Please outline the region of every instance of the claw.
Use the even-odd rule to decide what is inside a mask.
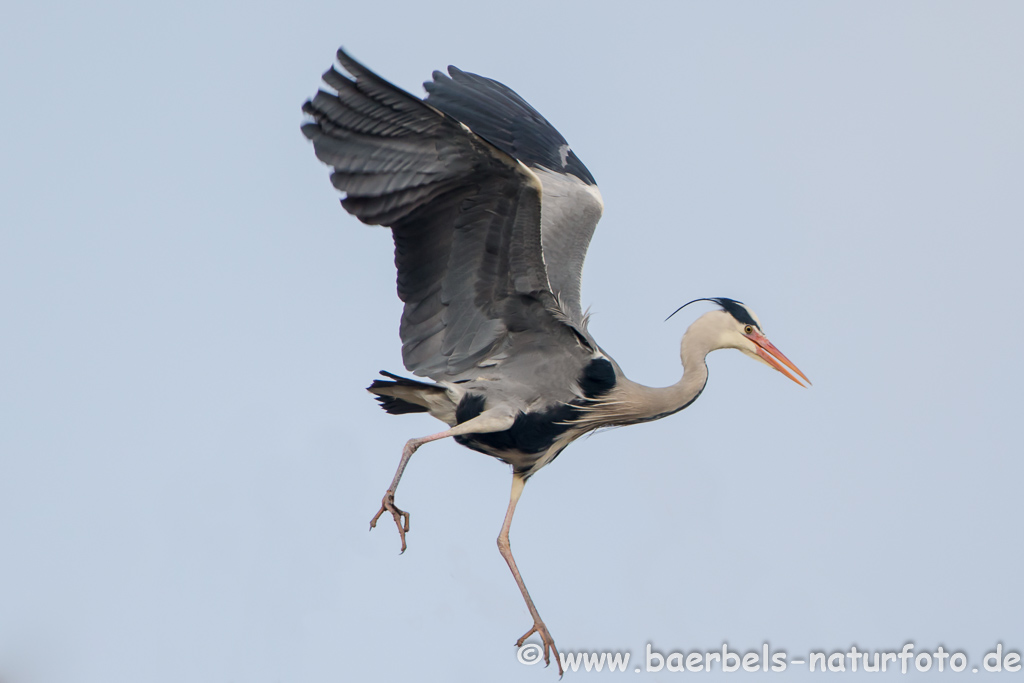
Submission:
[[[539,634],[541,638],[544,652],[544,659],[546,667],[550,665],[549,650],[551,655],[554,655],[560,678],[564,675],[561,660],[558,654],[554,641],[544,623],[535,621],[533,627],[520,638],[516,643],[516,647],[521,647],[526,640],[528,638],[535,633]]]
[[[400,553],[404,553],[407,548],[405,537],[410,528],[409,523],[409,513],[397,508],[394,503],[394,492],[389,489],[383,498],[381,508],[373,518],[370,523],[371,530],[375,527],[378,520],[386,511],[391,513],[398,529],[402,544]]]

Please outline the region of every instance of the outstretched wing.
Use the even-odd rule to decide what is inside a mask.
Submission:
[[[567,316],[581,329],[585,323],[581,307],[581,273],[589,243],[603,210],[603,203],[594,178],[570,148],[563,136],[542,116],[515,92],[499,82],[449,66],[449,75],[434,71],[433,81],[423,84],[429,94],[425,101],[465,124],[475,133],[533,170],[542,183],[542,240],[549,281]]]
[[[365,223],[391,226],[395,243],[398,295],[405,304],[400,327],[405,367],[418,375],[442,379],[464,372],[496,352],[509,331],[552,322],[555,305],[542,256],[540,221],[540,182],[532,172],[452,118],[385,81],[340,50],[337,58],[351,77],[331,68],[322,79],[337,92],[319,91],[302,109],[314,119],[301,127],[321,161],[333,167],[332,184],[346,195],[341,205]]]

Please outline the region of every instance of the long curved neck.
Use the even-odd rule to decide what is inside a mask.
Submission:
[[[631,381],[620,374],[618,382],[605,401],[600,402],[588,422],[592,424],[597,423],[624,425],[653,420],[668,416],[689,406],[702,393],[708,377],[708,370],[705,360],[708,353],[723,346],[721,334],[726,314],[715,311],[703,316],[692,324],[682,338],[680,354],[684,372],[680,380],[674,384],[666,387],[650,387]]]
[[[689,348],[684,339],[682,358],[684,372],[679,381],[667,387],[651,387],[623,378],[617,387],[616,399],[620,402],[618,408],[625,420],[621,424],[628,424],[653,420],[668,416],[689,406],[702,392],[707,381],[708,373],[705,357],[708,351],[698,348]]]

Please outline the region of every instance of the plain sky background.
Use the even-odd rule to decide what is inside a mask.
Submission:
[[[294,682],[378,680],[555,681],[555,670],[518,664],[513,643],[532,623],[495,543],[511,484],[507,466],[451,443],[428,444],[413,459],[396,498],[413,516],[406,555],[390,520],[367,532],[406,439],[439,429],[429,416],[386,416],[364,390],[380,368],[402,373],[390,236],[349,218],[300,130],[301,109],[341,44],[378,73],[416,94],[431,71],[452,64],[506,82],[558,127],[600,183],[607,207],[584,270],[584,303],[593,306],[592,332],[634,380],[663,386],[679,378],[678,339],[702,307],[662,322],[679,304],[698,297],[731,296],[753,306],[772,340],[816,382],[806,390],[735,352],[713,353],[705,394],[680,416],[582,439],[529,482],[510,536],[520,567],[560,650],[684,650],[773,648],[797,658],[811,650],[897,650],[910,640],[921,650],[963,650],[975,667],[995,645],[1024,650],[1021,424],[1024,161],[1024,5],[1016,2],[516,2],[186,2],[15,3],[5,9],[0,31],[0,674],[3,683]],[[808,677],[794,666],[779,679]]]

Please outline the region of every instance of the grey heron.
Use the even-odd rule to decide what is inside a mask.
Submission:
[[[587,248],[604,206],[594,178],[554,127],[516,93],[499,82],[450,67],[447,75],[435,70],[425,101],[399,89],[339,50],[336,56],[347,74],[331,67],[322,77],[331,90],[321,90],[302,107],[311,119],[301,127],[319,159],[332,168],[331,182],[343,194],[342,207],[364,223],[390,227],[394,240],[398,295],[404,303],[400,326],[403,362],[408,371],[433,381],[408,379],[386,372],[368,388],[389,414],[425,412],[449,425],[444,431],[409,440],[371,527],[387,512],[394,518],[404,553],[410,515],[395,505],[395,493],[409,459],[420,446],[445,437],[512,465],[512,493],[497,542],[535,623],[516,646],[535,633],[541,638],[546,663],[552,653],[562,670],[553,639],[530,596],[510,549],[508,530],[526,481],[578,438],[598,428],[636,424],[669,416],[689,406],[701,394],[708,376],[705,356],[716,349],[737,349],[799,383],[808,378],[765,337],[757,315],[743,303],[724,297],[702,299],[719,305],[692,323],[681,340],[682,379],[669,387],[655,388],[632,382],[590,334],[580,299],[580,276]]]

